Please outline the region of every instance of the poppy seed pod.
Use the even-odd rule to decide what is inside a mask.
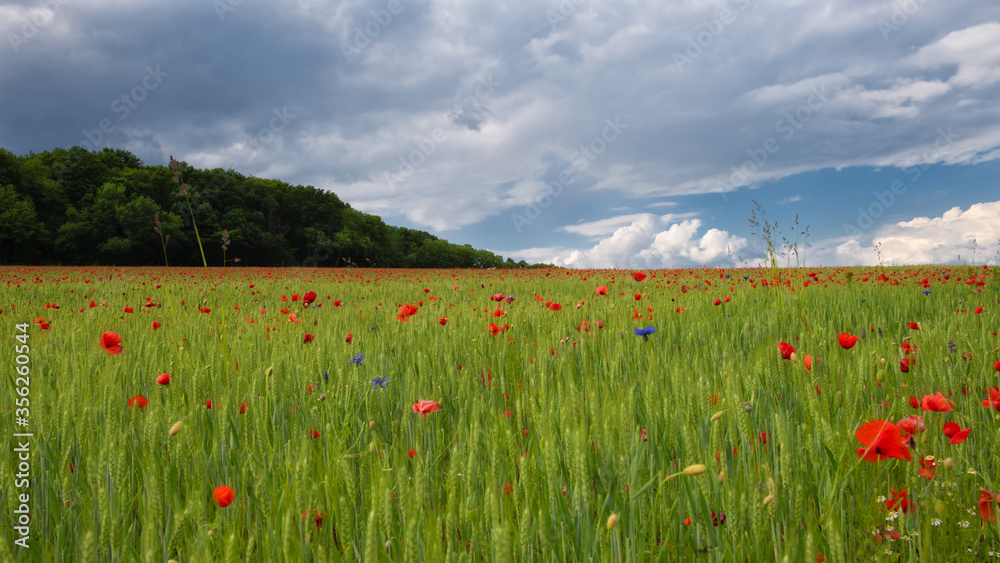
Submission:
[[[683,470],[683,474],[689,476],[694,476],[699,475],[705,472],[707,468],[705,464],[695,464],[687,467]]]

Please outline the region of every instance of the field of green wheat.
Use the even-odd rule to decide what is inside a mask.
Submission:
[[[1000,556],[997,467],[1000,456],[998,270],[966,266],[894,268],[614,270],[414,270],[332,269],[0,268],[0,317],[4,451],[0,456],[0,561],[964,561]]]

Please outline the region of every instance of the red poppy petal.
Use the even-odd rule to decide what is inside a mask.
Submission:
[[[952,436],[949,440],[951,444],[958,444],[964,442],[967,438],[972,428],[967,428],[959,431]]]

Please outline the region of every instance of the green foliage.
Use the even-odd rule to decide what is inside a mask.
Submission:
[[[997,271],[967,268],[859,269],[849,286],[841,269],[783,270],[780,287],[771,269],[658,271],[643,283],[620,271],[465,271],[361,269],[46,268],[0,267],[10,339],[22,321],[30,350],[31,552],[16,550],[12,526],[0,529],[2,561],[82,560],[273,561],[817,561],[979,561],[1000,547],[1000,526],[979,516],[980,489],[997,492],[997,410],[980,404],[996,383]],[[911,460],[864,461],[857,456],[856,428],[872,420],[897,421],[920,414],[927,430],[915,434]],[[955,402],[952,412],[915,411],[908,400],[940,391]],[[0,456],[0,498],[15,499],[16,456]],[[103,330],[119,332],[124,349],[113,357],[96,345]],[[952,420],[973,430],[966,441],[953,445],[941,429]],[[905,488],[914,510],[889,512],[884,499]],[[904,373],[897,368],[903,341],[916,347],[916,367]],[[236,500],[224,509],[212,501],[214,487],[232,486]],[[493,337],[486,329],[498,308],[511,330]],[[395,303],[424,303],[405,323],[397,320]],[[419,399],[438,401],[440,409],[421,417],[412,408]],[[937,459],[933,480],[919,472],[924,454]],[[293,294],[318,293],[317,306],[303,307]],[[795,342],[796,356],[781,359],[778,341]],[[837,343],[840,332],[863,336],[850,349]],[[139,393],[150,400],[146,408],[128,408],[127,399]],[[17,400],[13,383],[0,392],[3,405]],[[613,284],[626,291],[597,296],[594,287]],[[632,332],[649,324],[657,328],[647,341]],[[581,307],[546,308],[545,299]],[[169,386],[156,385],[160,373],[170,373]],[[386,387],[372,388],[375,377],[389,378]],[[43,314],[50,329],[30,322]],[[516,299],[491,301],[497,291]],[[348,363],[362,352],[363,365]]]
[[[355,210],[332,193],[309,186],[293,186],[279,180],[247,177],[233,170],[200,170],[178,161],[174,170],[167,166],[148,166],[126,150],[106,148],[97,153],[76,147],[20,156],[0,148],[0,220],[0,263],[83,265],[87,264],[158,265],[232,264],[236,258],[241,266],[285,266],[446,267],[485,268],[510,266],[514,263],[489,252],[446,242],[424,232],[387,225],[378,217]],[[221,245],[201,241],[218,241],[222,230],[228,230],[231,241],[224,259]],[[160,218],[160,232],[155,231],[157,213]]]

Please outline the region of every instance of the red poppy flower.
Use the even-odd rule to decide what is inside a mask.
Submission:
[[[949,422],[943,425],[942,431],[950,440],[948,441],[952,444],[958,444],[966,440],[971,430],[971,428],[962,429],[956,422]]]
[[[317,430],[310,430],[309,435],[314,439],[319,438],[320,434]]]
[[[633,272],[632,275],[633,279],[638,282],[644,281],[647,277],[647,274],[646,274],[642,272]]]
[[[916,346],[908,342],[900,342],[900,347],[904,354],[911,354],[916,352]]]
[[[899,510],[905,514],[909,514],[916,509],[916,505],[907,498],[908,491],[904,489],[905,490],[892,490],[892,498],[886,501],[886,508],[889,510],[895,510],[898,505]]]
[[[637,301],[642,299],[642,294],[639,293],[635,293],[634,295],[634,299]]]
[[[814,363],[818,368],[820,361],[819,357],[815,358],[811,355],[806,355],[804,359],[804,366],[807,371],[811,371]]]
[[[339,307],[341,305],[341,301],[339,300],[334,301],[334,307]]]
[[[985,489],[981,489],[981,496],[978,500],[979,509],[979,513],[983,519],[991,523],[996,521],[997,505],[1000,502],[1000,494],[994,494]]]
[[[437,402],[424,400],[420,399],[417,403],[412,406],[413,412],[422,414],[422,416],[426,417],[426,414],[432,412],[439,412],[439,405]]]
[[[152,329],[155,330],[157,330],[161,325],[162,324],[156,321],[153,321],[152,325]]]
[[[843,349],[849,349],[853,347],[858,341],[858,337],[853,335],[847,334],[838,334],[838,339],[840,344]]]
[[[309,343],[313,342],[314,338],[314,336],[306,332],[303,339],[303,343]]]
[[[412,449],[408,450],[408,457],[412,459],[415,455],[415,449]]]
[[[993,363],[996,371],[1000,371],[1000,361],[997,361]]]
[[[136,395],[131,398],[127,401],[128,406],[131,407],[145,408],[148,404],[148,400],[144,396],[140,395]]]
[[[124,306],[123,312],[126,313],[130,314],[133,313],[133,309],[130,307],[126,306],[125,308]]]
[[[779,342],[778,347],[780,353],[783,359],[788,360],[791,358],[791,354],[795,352],[796,348],[792,345],[788,343],[784,342]]]
[[[302,298],[303,302],[303,306],[308,306],[317,299],[317,295],[314,291],[310,291],[305,293]]]
[[[933,456],[926,455],[920,458],[921,469],[919,471],[920,476],[929,480],[934,478],[936,467],[936,461]]]
[[[210,410],[211,408],[212,410],[212,401],[213,400],[210,399],[206,400],[206,408]]]
[[[448,318],[447,316],[443,316],[439,318],[439,321],[438,321],[440,325],[446,325],[448,322]]]
[[[983,407],[987,408],[1000,410],[1000,388],[995,387],[986,390],[987,395],[988,393],[988,398],[983,400],[982,403]]]
[[[722,300],[718,298],[716,298],[713,303],[713,305],[717,306],[721,304],[722,302]]]
[[[909,403],[911,407],[916,409],[920,407],[920,400],[916,397],[910,397],[909,399]]]
[[[156,378],[156,382],[161,385],[169,385],[170,381],[170,375],[166,373],[163,373]]]
[[[975,314],[981,314],[983,310],[983,307],[981,306],[977,306],[974,311]]]
[[[488,329],[491,335],[495,336],[500,333],[500,327],[494,323],[490,323]]]
[[[219,486],[214,489],[213,493],[213,497],[218,506],[224,508],[228,506],[233,502],[235,494],[233,489],[228,486]]]
[[[248,404],[247,402],[242,402],[240,406],[239,413],[243,415],[246,411]]]
[[[897,426],[902,430],[911,434],[919,434],[926,430],[926,425],[924,424],[923,417],[916,415],[911,415],[908,417],[897,422]]]
[[[345,338],[345,342],[351,345],[353,337],[352,333],[348,333]]]
[[[121,345],[122,338],[116,333],[112,332],[104,332],[101,338],[100,347],[112,355],[117,355],[121,353],[123,348]]]
[[[408,303],[399,307],[399,312],[396,317],[396,319],[402,322],[407,322],[411,316],[412,316],[419,310],[418,307]]]
[[[900,361],[900,371],[904,373],[908,372],[914,365],[915,361],[911,358],[905,358]]]
[[[857,448],[857,455],[868,461],[876,462],[890,458],[903,459],[910,462],[912,458],[909,449],[903,445],[901,431],[897,426],[887,421],[875,420],[862,425],[856,432],[856,437],[866,448]]]
[[[919,324],[916,322],[907,322],[908,329],[909,328],[913,330],[919,330]]]
[[[607,295],[608,290],[607,286],[601,285],[595,289],[596,294],[601,295]]]
[[[926,411],[944,412],[948,412],[952,411],[955,404],[954,401],[949,400],[939,391],[934,395],[926,395],[921,398],[921,408]]]

